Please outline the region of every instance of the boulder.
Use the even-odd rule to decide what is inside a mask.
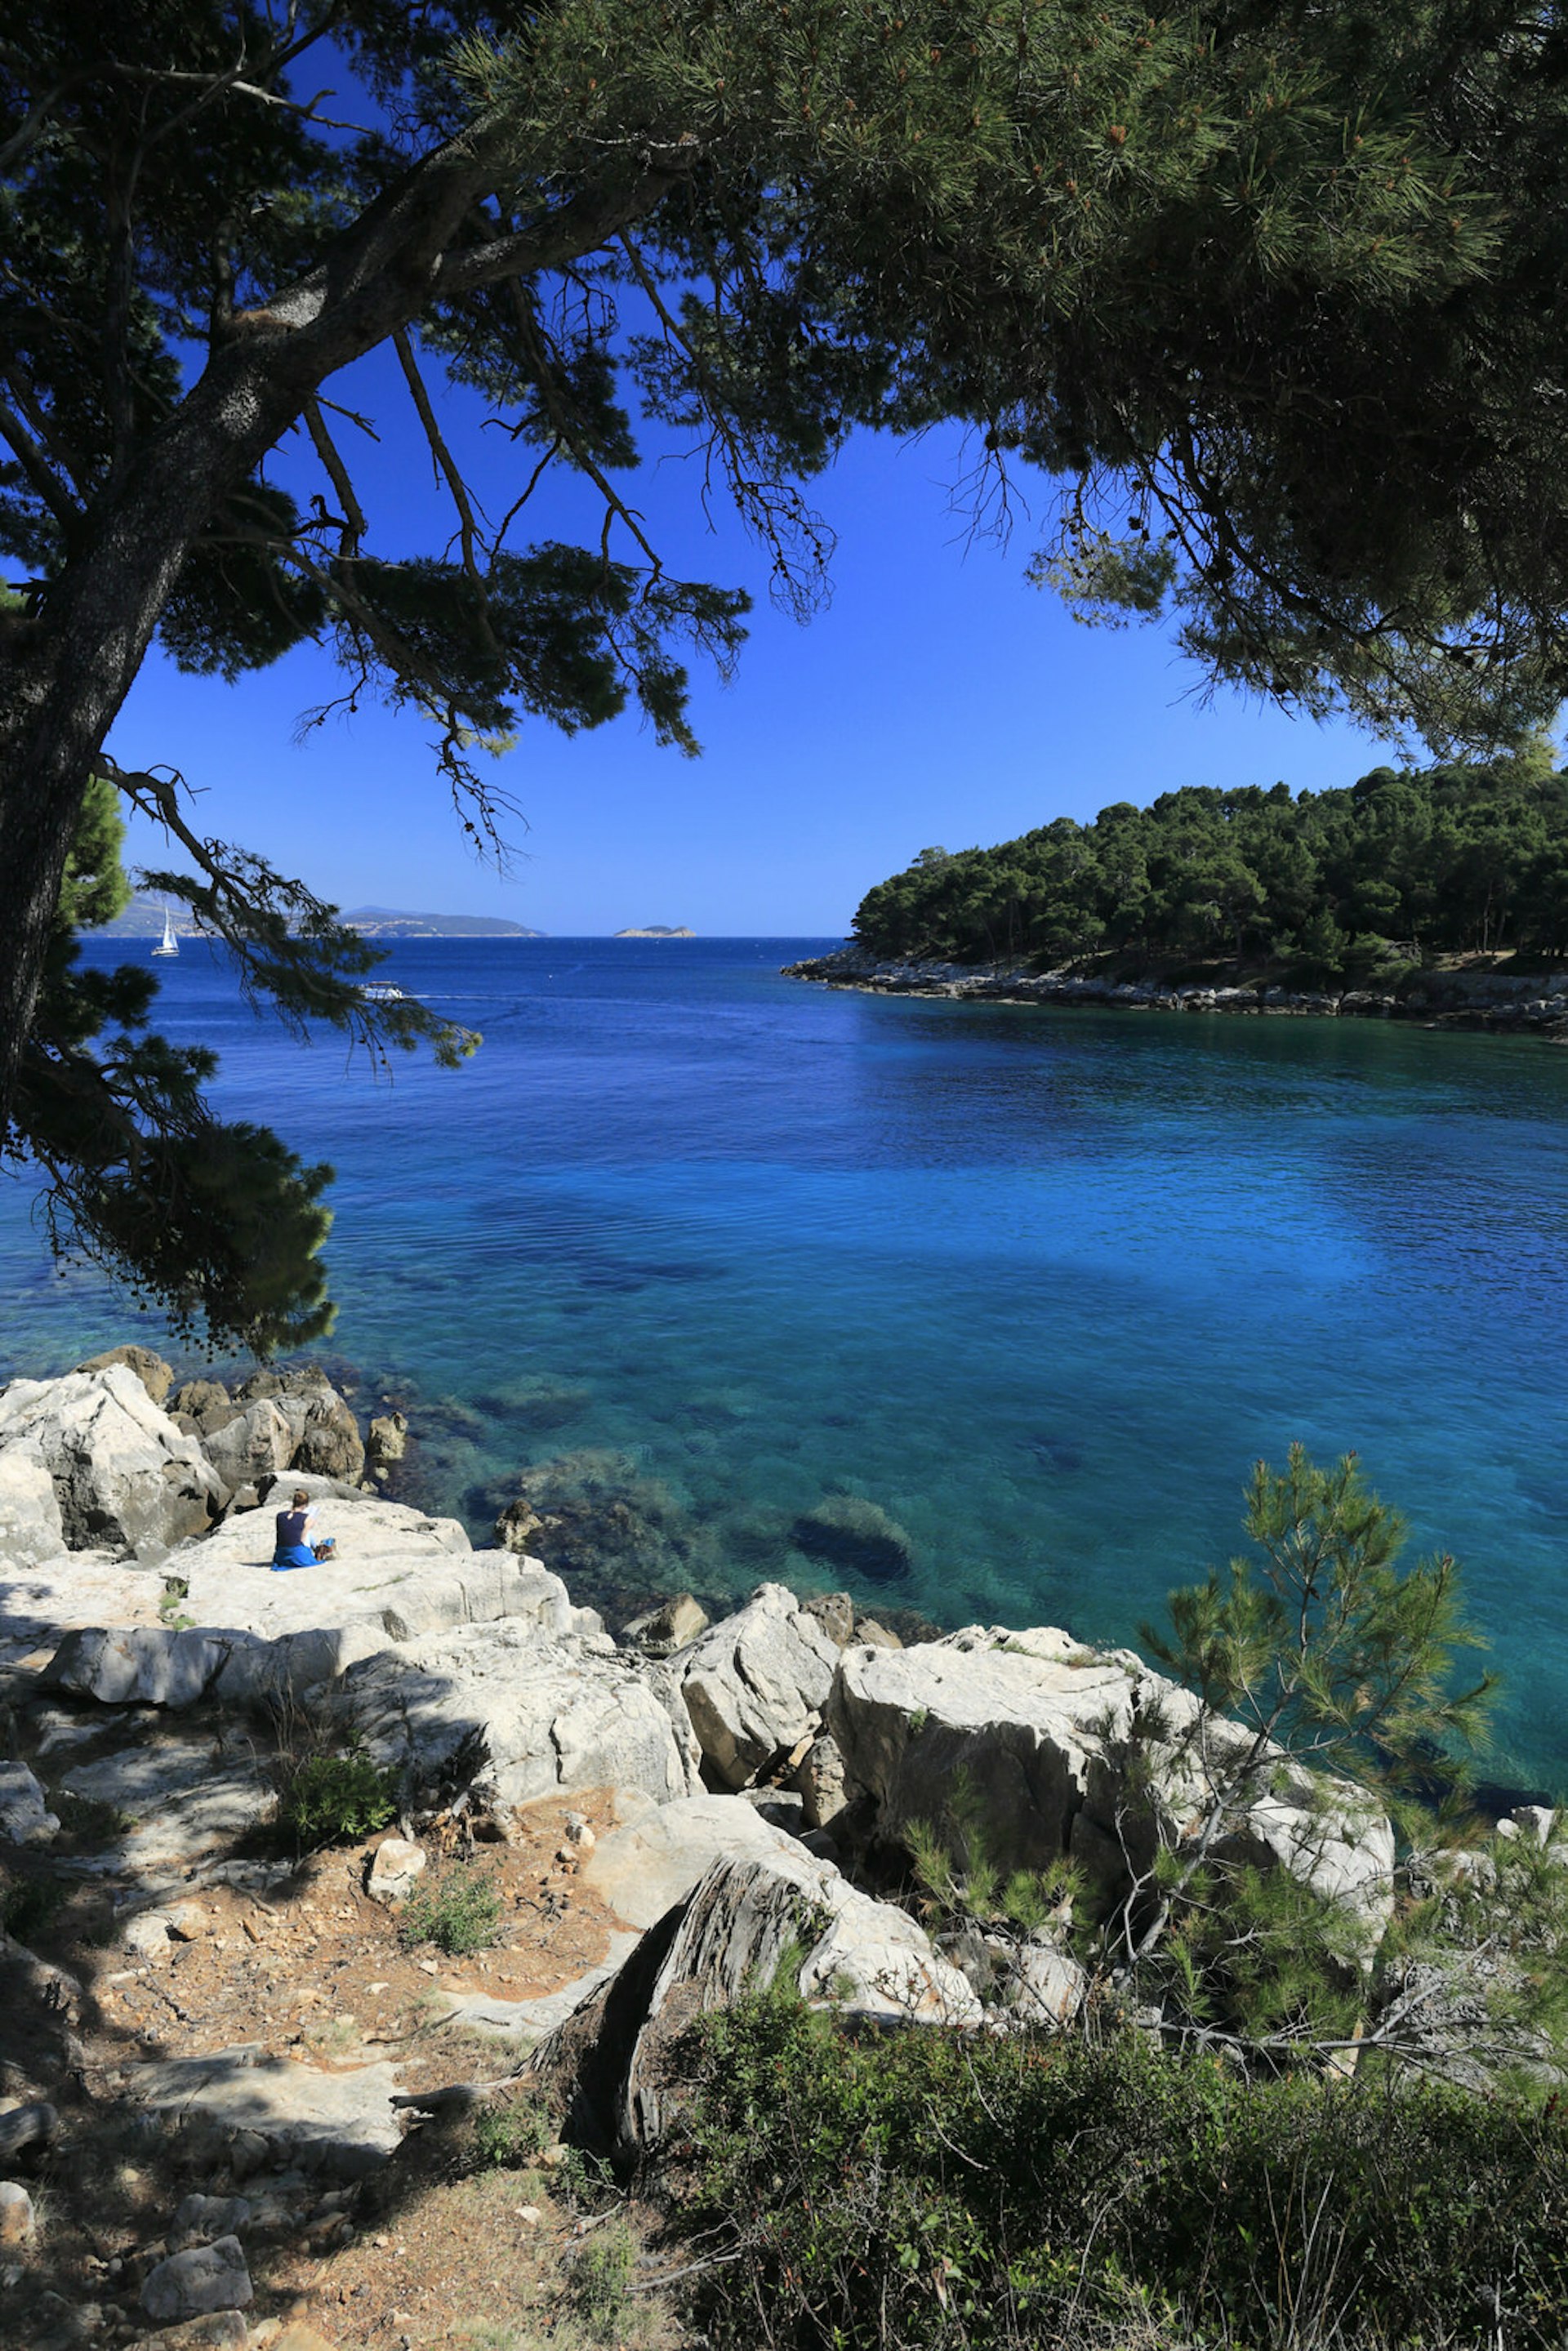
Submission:
[[[7,2161],[37,2147],[47,2146],[53,2140],[58,2129],[58,2116],[53,2105],[46,2102],[37,2100],[17,2102],[0,2110],[0,2161]]]
[[[225,1424],[203,1437],[204,1451],[230,1491],[289,1468],[297,1447],[294,1430],[287,1416],[272,1398],[258,1398],[235,1414]]]
[[[244,1405],[263,1398],[275,1402],[288,1420],[295,1444],[287,1467],[358,1484],[363,1479],[365,1454],[355,1416],[323,1372],[311,1365],[279,1372],[265,1371],[254,1374],[236,1390],[236,1398]]]
[[[959,1786],[967,1791],[964,1814],[984,1822],[988,1859],[1002,1869],[1040,1869],[1067,1853],[1082,1865],[1103,1907],[1124,1894],[1130,1865],[1145,1870],[1158,1843],[1175,1840],[1205,1792],[1192,1739],[1198,1701],[1126,1651],[1088,1652],[1054,1627],[1016,1632],[972,1627],[939,1641],[892,1652],[857,1645],[845,1652],[826,1709],[828,1728],[841,1752],[847,1796],[869,1799],[870,1834],[902,1843],[911,1822],[929,1823],[961,1847],[965,1827],[951,1801]],[[1392,1913],[1393,1837],[1387,1820],[1348,1783],[1315,1782],[1281,1755],[1270,1788],[1217,1851],[1259,1867],[1283,1866],[1361,1917],[1374,1942]],[[1150,1793],[1128,1803],[1124,1743],[1136,1735],[1151,1766]],[[1211,1756],[1246,1737],[1239,1728],[1210,1722],[1204,1736]]]
[[[1044,1944],[1030,1943],[1011,1956],[1009,2005],[1023,2024],[1056,2030],[1071,2022],[1082,2009],[1088,1987],[1087,1972],[1070,1956]]]
[[[168,1409],[183,1426],[189,1426],[192,1432],[205,1437],[220,1429],[237,1415],[240,1409],[225,1387],[216,1380],[200,1379],[183,1384],[169,1401]]]
[[[0,1455],[16,1446],[45,1465],[52,1479],[67,1548],[105,1547],[153,1557],[208,1526],[227,1503],[227,1490],[196,1444],[152,1403],[138,1375],[122,1363],[45,1382],[17,1380],[0,1394]]]
[[[418,1782],[437,1782],[482,1747],[488,1759],[485,1777],[501,1804],[602,1787],[640,1788],[660,1803],[689,1792],[694,1776],[666,1708],[633,1660],[617,1653],[605,1636],[553,1638],[537,1624],[508,1618],[491,1624],[467,1625],[362,1658],[319,1697],[353,1721],[378,1763],[411,1769]]]
[[[706,1765],[726,1785],[738,1790],[817,1730],[840,1659],[840,1650],[821,1623],[782,1584],[762,1584],[741,1611],[707,1629],[682,1656],[679,1668],[681,1691]]]
[[[854,1638],[856,1616],[852,1597],[845,1591],[812,1595],[802,1604],[806,1612],[817,1619],[838,1648],[842,1649]]]
[[[111,1349],[75,1366],[77,1372],[90,1374],[120,1364],[131,1370],[141,1381],[152,1403],[162,1409],[167,1405],[174,1376],[172,1367],[152,1351],[132,1342]]]
[[[243,2044],[208,2055],[158,2061],[131,2068],[127,2091],[134,2102],[164,2116],[171,2126],[216,2146],[243,2132],[265,2140],[274,2159],[353,2180],[382,2165],[401,2142],[401,2126],[393,2105],[395,2068],[384,2063],[331,2074],[304,2064],[265,2055],[259,2044]]]
[[[159,2325],[174,2324],[213,2312],[244,2309],[253,2301],[253,2290],[243,2251],[237,2237],[229,2235],[174,2254],[154,2266],[142,2283],[140,2299],[146,2314]]]
[[[630,2158],[660,2143],[676,2110],[678,2091],[670,2079],[669,2049],[696,2015],[729,2005],[745,1991],[770,1984],[787,1950],[795,1956],[798,1989],[809,1999],[868,2017],[899,2022],[938,2022],[971,2026],[980,2022],[980,2004],[963,1975],[937,1956],[919,1926],[903,1911],[874,1901],[850,1886],[831,1865],[790,1844],[786,1852],[716,1861],[681,1904],[649,1931],[622,1970],[540,2044],[532,2060],[536,2079],[570,2093],[574,2127]]]
[[[406,1900],[427,1866],[426,1852],[417,1843],[397,1836],[389,1836],[378,1846],[372,1857],[366,1882],[366,1891],[373,1901],[390,1907]]]
[[[404,1415],[395,1410],[388,1414],[372,1418],[368,1430],[365,1451],[366,1461],[372,1470],[397,1463],[404,1458],[406,1453],[409,1424]]]
[[[56,1558],[68,1548],[53,1479],[39,1449],[15,1442],[0,1451],[0,1563],[18,1568]]]
[[[992,1856],[1002,1868],[1042,1868],[1066,1853],[1072,1822],[1086,1802],[1091,1762],[1103,1752],[1104,1740],[1092,1726],[1105,1719],[1125,1730],[1144,1680],[1155,1681],[1141,1666],[1085,1652],[1065,1634],[1041,1630],[1026,1636],[971,1631],[894,1652],[862,1645],[845,1650],[826,1708],[827,1727],[840,1752],[847,1792],[872,1798],[876,1833],[898,1842],[912,1820],[946,1826],[956,1777],[964,1774],[988,1831]]]
[[[709,1625],[708,1615],[689,1592],[669,1599],[659,1607],[634,1619],[623,1627],[621,1639],[651,1656],[663,1658],[689,1645]]]
[[[26,1765],[19,1761],[0,1762],[0,1837],[13,1845],[47,1844],[58,1834],[60,1824],[58,1818],[47,1809],[43,1788]]]
[[[238,2234],[252,2220],[252,2206],[246,2198],[235,2196],[217,2197],[196,2192],[186,2195],[175,2210],[166,2239],[171,2252],[179,2252],[198,2244],[210,2244],[219,2238]]]

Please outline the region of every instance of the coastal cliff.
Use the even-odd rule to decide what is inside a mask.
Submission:
[[[1393,987],[1294,989],[1263,979],[1179,980],[1154,973],[1131,979],[1068,967],[1041,971],[1030,962],[956,963],[933,958],[880,956],[852,943],[833,953],[783,967],[784,975],[838,987],[879,993],[1007,1003],[1270,1017],[1312,1017],[1414,1021],[1427,1027],[1524,1033],[1568,1043],[1568,968],[1516,972],[1507,968],[1428,970],[1414,973]]]

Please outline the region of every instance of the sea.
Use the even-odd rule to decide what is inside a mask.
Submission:
[[[1301,1440],[1319,1461],[1354,1450],[1371,1486],[1409,1519],[1412,1553],[1451,1552],[1504,1687],[1488,1770],[1511,1785],[1568,1792],[1568,1055],[1537,1041],[1312,1018],[1266,1019],[887,998],[786,979],[779,967],[838,943],[813,939],[491,939],[400,942],[382,974],[485,1039],[459,1072],[401,1055],[389,1073],[325,1033],[304,1044],[245,1004],[227,964],[201,941],[162,967],[162,1025],[222,1053],[215,1098],[225,1115],[263,1120],[337,1173],[329,1259],[339,1324],[318,1351],[366,1413],[402,1405],[415,1435],[401,1489],[485,1532],[524,1476],[578,1515],[593,1567],[582,1593],[622,1608],[685,1584],[721,1603],[773,1576],[809,1589],[841,1586],[904,1624],[1061,1625],[1086,1641],[1135,1643],[1169,1593],[1244,1547],[1240,1521],[1249,1467]],[[128,1336],[161,1343],[161,1326],[85,1270],[52,1267],[26,1182],[0,1184],[0,1375],[50,1374]],[[91,962],[142,956],[145,943],[94,941]]]

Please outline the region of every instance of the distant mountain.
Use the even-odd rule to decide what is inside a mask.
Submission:
[[[687,926],[677,926],[649,925],[644,927],[621,929],[612,935],[617,938],[634,938],[683,939],[695,937],[695,932]]]
[[[540,939],[548,935],[501,917],[412,913],[369,905],[349,911],[342,918],[366,936],[390,939],[447,936],[514,936]]]
[[[513,936],[538,938],[547,935],[499,917],[412,913],[375,906],[363,906],[348,912],[342,919],[367,936],[390,940],[448,936]],[[103,927],[99,935],[110,937],[156,937],[162,934],[165,902],[149,893],[139,892],[123,913]],[[200,935],[195,921],[184,908],[174,902],[170,908],[176,935],[183,939]]]
[[[148,893],[136,893],[124,911],[99,930],[97,935],[111,937],[158,937],[162,933],[165,901]],[[170,902],[169,909],[176,935],[186,938],[197,935],[197,926],[187,910],[176,902]]]

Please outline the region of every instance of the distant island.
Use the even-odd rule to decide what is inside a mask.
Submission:
[[[686,939],[695,937],[695,932],[687,926],[650,925],[621,929],[612,935],[617,938]]]
[[[366,936],[384,938],[509,936],[529,938],[545,938],[545,933],[500,917],[405,912],[377,906],[363,906],[346,913],[341,919]]]
[[[539,938],[546,934],[499,917],[407,912],[377,906],[362,906],[344,914],[342,920],[366,936],[391,940],[437,937],[505,936]],[[138,891],[121,914],[102,927],[100,936],[134,938],[156,937],[162,932],[165,900],[150,893]],[[175,935],[184,939],[203,935],[187,907],[172,901],[169,909]]]

